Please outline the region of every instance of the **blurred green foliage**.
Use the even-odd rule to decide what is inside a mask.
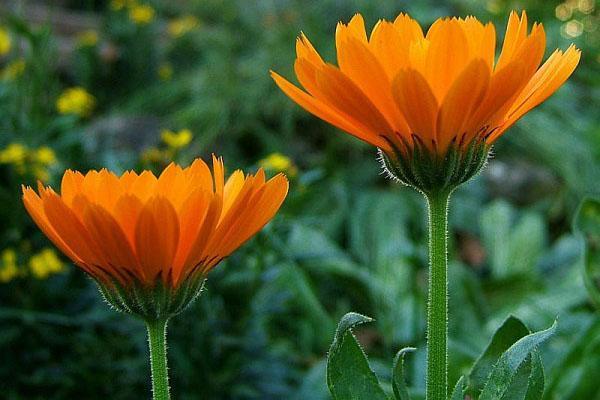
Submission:
[[[34,273],[32,258],[50,246],[28,218],[20,202],[20,185],[42,180],[57,187],[63,170],[107,167],[117,171],[143,167],[158,170],[172,159],[182,163],[215,152],[224,156],[227,167],[253,170],[260,160],[277,151],[293,161],[291,192],[281,213],[261,234],[212,272],[204,295],[170,325],[170,358],[173,389],[179,399],[327,399],[324,358],[340,317],[351,310],[375,317],[375,322],[356,331],[382,384],[390,389],[390,365],[398,349],[410,345],[418,349],[404,360],[408,385],[415,396],[424,395],[426,256],[425,206],[417,194],[387,181],[381,174],[373,150],[302,111],[277,90],[267,74],[270,68],[292,78],[295,37],[302,29],[329,61],[334,61],[333,38],[336,23],[361,11],[370,25],[406,10],[426,26],[441,15],[472,15],[495,22],[500,36],[510,10],[526,8],[531,19],[544,22],[549,50],[574,42],[583,50],[582,62],[569,82],[546,103],[528,115],[500,140],[487,170],[453,195],[451,215],[450,276],[450,383],[466,373],[508,314],[515,314],[533,330],[545,329],[559,316],[558,331],[540,351],[546,371],[546,399],[599,399],[600,349],[597,266],[589,267],[590,253],[597,262],[598,241],[583,229],[576,233],[571,225],[581,199],[600,194],[600,114],[596,111],[600,97],[600,22],[595,1],[488,0],[410,1],[256,1],[234,0],[150,1],[152,16],[131,1],[98,1],[20,2],[0,4],[1,24],[10,37],[11,47],[0,59],[0,334],[0,392],[5,399],[140,398],[150,394],[143,324],[113,312],[102,302],[93,283],[74,267],[46,269],[42,277]],[[56,101],[70,88],[82,88],[92,97],[76,96],[62,112]],[[165,128],[175,133],[189,128],[193,141],[160,141]],[[595,204],[582,207],[580,227],[594,225]],[[49,9],[47,24],[35,18],[29,7],[43,4]]]

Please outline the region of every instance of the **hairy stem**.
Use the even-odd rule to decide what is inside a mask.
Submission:
[[[429,248],[430,256],[428,294],[427,327],[427,377],[426,400],[447,400],[447,363],[448,307],[447,247],[447,220],[448,206],[450,194],[446,192],[427,195],[429,215]]]
[[[167,360],[166,331],[167,323],[167,319],[159,319],[155,320],[146,320],[147,327],[151,369],[152,377],[152,391],[154,400],[170,400]]]

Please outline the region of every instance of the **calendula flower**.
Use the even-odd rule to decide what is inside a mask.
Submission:
[[[197,293],[207,273],[259,230],[274,216],[286,196],[288,185],[285,176],[279,175],[267,181],[261,169],[254,175],[245,175],[240,171],[235,172],[225,181],[222,159],[213,158],[213,174],[203,161],[198,159],[190,166],[184,169],[172,163],[157,177],[148,170],[140,174],[130,171],[118,176],[106,170],[91,171],[84,175],[68,169],[63,176],[60,195],[50,188],[39,185],[38,192],[29,187],[23,187],[23,199],[27,210],[38,226],[58,248],[78,266],[98,282],[108,300],[119,309],[148,317],[166,317],[179,312]],[[141,301],[141,292],[147,294]]]
[[[133,5],[129,10],[129,16],[130,20],[139,25],[144,25],[149,24],[153,20],[155,15],[155,11],[153,7],[146,4],[140,5]]]
[[[98,36],[98,32],[94,30],[88,30],[81,32],[77,35],[76,39],[77,41],[77,45],[80,47],[91,47],[95,46],[98,42],[99,38]]]
[[[297,173],[297,168],[294,164],[292,160],[288,157],[280,153],[273,153],[264,158],[259,161],[259,166],[264,169],[268,171],[281,172],[285,173],[289,176],[295,176]]]
[[[192,132],[188,129],[183,129],[177,132],[169,130],[163,130],[161,133],[161,139],[169,148],[177,150],[186,147],[190,143],[193,138]]]
[[[527,112],[545,100],[561,86],[576,68],[581,52],[572,45],[565,51],[555,50],[541,67],[546,44],[543,26],[536,23],[529,32],[527,15],[510,14],[504,42],[499,57],[495,59],[496,39],[495,27],[490,23],[483,24],[473,17],[437,19],[425,34],[419,24],[407,15],[401,13],[393,22],[379,21],[368,36],[362,15],[356,14],[348,24],[338,24],[336,32],[337,67],[324,61],[304,34],[296,42],[297,57],[294,65],[297,78],[305,90],[301,90],[273,71],[273,79],[288,96],[308,111],[341,129],[381,149],[388,168],[399,179],[422,190],[436,190],[444,181],[454,186],[467,179],[482,166],[490,146],[511,126]],[[409,167],[416,162],[421,168]]]
[[[186,15],[179,18],[174,19],[169,21],[167,29],[170,36],[174,38],[178,38],[199,27],[200,23],[199,19],[192,15]]]
[[[56,102],[56,107],[60,114],[74,114],[82,117],[86,117],[90,115],[95,107],[96,101],[95,97],[81,87],[73,87],[65,90],[59,97]]]
[[[22,75],[26,67],[25,60],[21,58],[19,58],[7,64],[0,72],[0,79],[8,81],[11,81]]]
[[[64,264],[57,255],[55,250],[50,248],[46,248],[34,255],[29,260],[29,268],[33,276],[37,279],[45,279],[54,274],[65,272],[65,266]]]
[[[0,56],[3,56],[10,52],[10,51],[12,47],[12,43],[9,32],[4,28],[0,26]]]

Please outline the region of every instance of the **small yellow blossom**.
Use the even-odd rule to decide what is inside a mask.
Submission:
[[[200,23],[199,19],[195,16],[191,15],[187,15],[171,20],[168,25],[168,32],[171,37],[178,38],[195,29],[199,27]]]
[[[32,256],[29,261],[29,268],[34,277],[38,279],[46,279],[49,275],[60,273],[65,271],[65,265],[58,257],[54,250],[50,248],[45,248],[40,252]]]
[[[86,30],[79,33],[76,38],[78,47],[91,47],[95,46],[98,42],[99,38],[97,31],[93,30]]]
[[[42,146],[36,150],[33,155],[34,160],[38,162],[43,165],[51,165],[57,162],[56,155],[54,151],[50,147],[46,146]]]
[[[161,80],[166,81],[170,80],[172,78],[173,74],[173,68],[171,64],[169,63],[165,63],[161,65],[160,64],[158,71],[158,75]]]
[[[16,252],[12,248],[7,248],[1,253],[0,258],[0,282],[5,283],[10,281],[19,276],[20,272],[16,262],[17,260]]]
[[[191,141],[193,137],[192,132],[188,129],[183,129],[178,132],[176,132],[169,130],[163,130],[161,134],[161,138],[164,143],[172,149],[180,149],[186,147]]]
[[[259,161],[259,166],[267,170],[275,172],[284,172],[290,176],[294,177],[297,173],[297,168],[294,164],[292,160],[288,157],[280,153],[273,153]]]
[[[12,44],[10,36],[8,32],[5,28],[1,27],[0,28],[0,56],[3,56],[7,54],[11,50]]]
[[[73,114],[85,117],[90,115],[95,106],[96,101],[95,97],[90,94],[82,87],[73,87],[65,90],[58,98],[56,104],[57,110],[62,114]]]
[[[23,164],[27,156],[27,148],[23,145],[19,143],[11,143],[4,149],[0,151],[0,163],[5,164]]]
[[[158,163],[166,161],[169,158],[166,152],[159,149],[155,147],[150,147],[142,152],[141,157],[142,162],[147,163]]]
[[[138,5],[138,1],[136,0],[112,0],[110,4],[111,9],[116,10],[114,11],[119,11],[125,8],[130,8],[134,7]]]
[[[25,59],[19,58],[7,64],[0,72],[0,79],[4,80],[11,81],[22,75],[25,69]]]
[[[149,5],[136,5],[132,6],[129,10],[129,16],[130,20],[139,25],[145,25],[151,22],[154,18],[155,12],[154,8]]]

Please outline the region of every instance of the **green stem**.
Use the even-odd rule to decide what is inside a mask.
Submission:
[[[166,335],[167,319],[159,319],[155,320],[146,320],[148,334],[148,338],[152,379],[153,400],[170,400],[168,375],[166,345]]]
[[[446,192],[427,194],[429,214],[429,248],[430,256],[427,325],[427,375],[426,400],[447,400],[447,367],[448,302],[447,255],[447,216],[450,193]]]

